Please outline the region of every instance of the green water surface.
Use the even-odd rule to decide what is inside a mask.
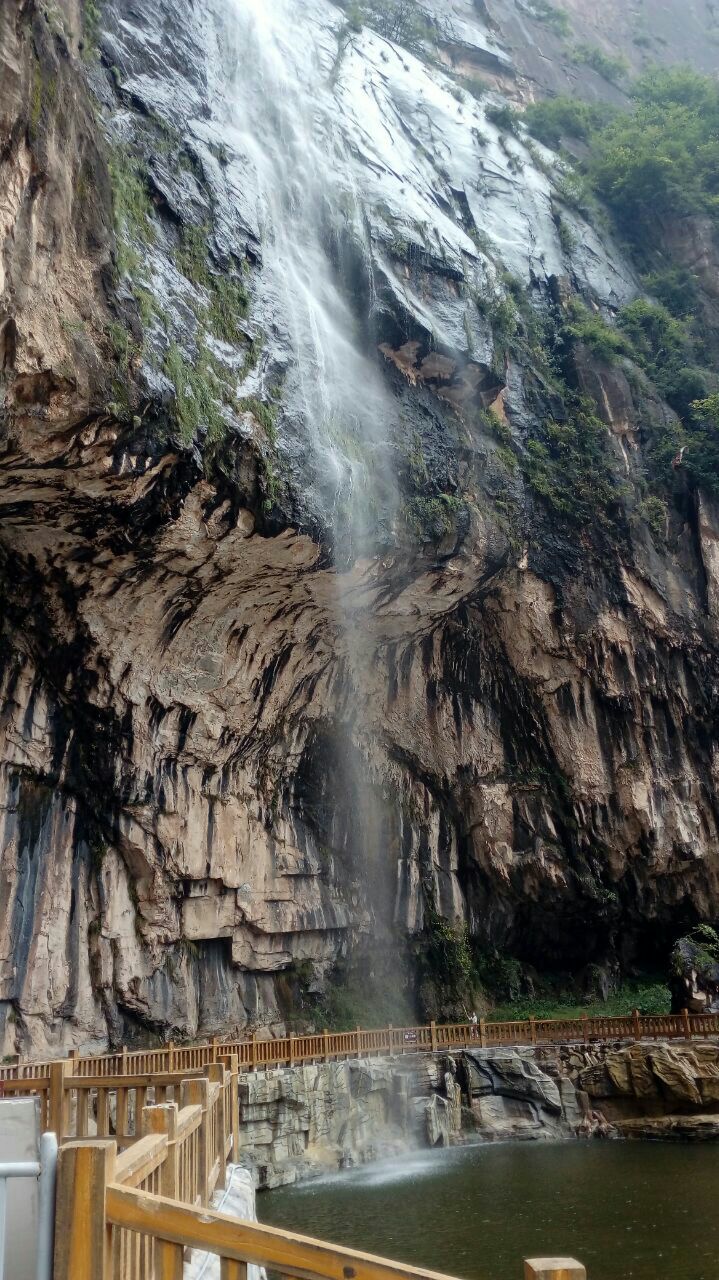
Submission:
[[[258,1196],[258,1213],[261,1221],[471,1280],[521,1280],[524,1256],[571,1255],[583,1262],[592,1280],[719,1280],[719,1146],[708,1144],[629,1143],[595,1142],[484,1145],[413,1154]]]

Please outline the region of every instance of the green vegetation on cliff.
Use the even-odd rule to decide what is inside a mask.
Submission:
[[[568,332],[609,363],[627,356],[644,372],[681,421],[663,421],[653,415],[645,424],[648,482],[661,493],[671,489],[672,461],[683,446],[683,471],[694,484],[719,494],[719,399],[715,367],[719,341],[702,300],[701,283],[680,258],[681,248],[709,227],[709,238],[719,223],[719,84],[687,68],[651,71],[634,84],[628,111],[558,97],[529,107],[523,120],[533,135],[549,146],[569,146],[580,182],[609,211],[615,231],[629,251],[653,299],[640,299],[618,312],[616,330],[589,312],[576,314]]]
[[[659,979],[645,979],[625,983],[605,1000],[597,995],[591,995],[583,1000],[569,994],[542,992],[533,997],[525,996],[503,1001],[495,1005],[488,1016],[490,1022],[522,1020],[532,1017],[555,1019],[589,1017],[627,1017],[636,1009],[645,1016],[665,1014],[670,1013],[671,993],[667,984]]]

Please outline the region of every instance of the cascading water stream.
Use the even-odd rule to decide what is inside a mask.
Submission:
[[[363,341],[363,325],[369,317],[356,314],[348,280],[342,278],[342,241],[350,238],[357,242],[362,233],[362,213],[347,175],[349,171],[333,105],[332,76],[339,50],[321,42],[328,32],[311,26],[306,7],[297,0],[228,0],[227,27],[223,41],[233,142],[253,169],[259,196],[258,218],[263,258],[260,288],[275,322],[278,315],[286,326],[289,355],[281,395],[288,423],[299,414],[320,508],[328,513],[338,564],[349,563],[361,548],[366,551],[381,512],[385,529],[392,514],[392,483],[385,442],[394,407]],[[372,285],[369,273],[365,286],[369,295]]]
[[[324,22],[312,24],[317,0],[227,0],[218,48],[224,71],[229,133],[234,151],[245,158],[258,194],[257,218],[262,257],[256,294],[260,325],[274,331],[273,350],[283,352],[281,387],[260,386],[262,394],[275,394],[281,405],[280,430],[283,455],[297,460],[304,486],[331,531],[335,568],[330,599],[345,673],[338,699],[344,730],[337,735],[338,768],[348,789],[344,799],[355,841],[360,833],[366,881],[382,863],[382,818],[369,776],[370,765],[349,742],[364,710],[375,648],[372,601],[378,584],[372,568],[390,533],[398,507],[390,447],[396,408],[371,349],[371,318],[374,290],[362,209],[356,195],[334,97],[334,72],[342,52],[326,13],[335,9],[322,0]],[[343,24],[339,10],[335,31]]]

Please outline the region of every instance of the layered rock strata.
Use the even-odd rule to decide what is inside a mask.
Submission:
[[[240,1128],[243,1162],[260,1188],[278,1187],[331,1171],[402,1154],[411,1149],[449,1146],[464,1142],[528,1141],[610,1138],[719,1140],[719,1044],[648,1044],[627,1047],[483,1049],[446,1056],[352,1061],[347,1063],[309,1065],[248,1074],[240,1079]]]
[[[430,60],[366,31],[345,40],[343,10],[324,0],[296,6],[319,106],[343,144],[328,185],[330,256],[397,418],[388,446],[406,520],[382,551],[340,572],[332,557],[330,516],[311,465],[311,431],[294,400],[286,319],[266,281],[255,174],[228,86],[235,9],[176,0],[41,3],[26,0],[0,9],[0,379],[3,397],[0,472],[0,1045],[7,1051],[50,1053],[277,1023],[350,971],[403,981],[434,909],[482,947],[500,948],[541,969],[621,968],[653,959],[677,930],[719,910],[717,815],[717,513],[711,503],[679,502],[660,545],[638,511],[646,417],[672,418],[651,388],[579,350],[570,377],[596,401],[610,443],[622,506],[619,535],[565,528],[502,458],[498,429],[522,452],[535,427],[562,406],[530,361],[505,349],[497,323],[511,284],[546,311],[575,292],[608,315],[640,289],[631,267],[606,232],[563,203],[548,162],[492,121],[503,92],[520,101],[580,76],[532,5],[515,0],[460,3]],[[675,56],[710,57],[697,32],[708,13],[679,1],[663,6],[685,44]],[[572,0],[578,36],[606,39],[608,15]],[[488,103],[456,96],[479,68],[491,81]],[[227,280],[248,310],[227,326]],[[372,795],[372,823],[358,810],[357,775]],[[588,70],[581,81],[596,96],[617,93]],[[227,396],[204,396],[214,368]]]

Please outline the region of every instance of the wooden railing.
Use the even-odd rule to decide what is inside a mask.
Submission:
[[[107,1196],[110,1189],[160,1202],[181,1203],[188,1212],[206,1211],[216,1190],[224,1187],[228,1157],[237,1159],[236,1136],[237,1092],[232,1086],[232,1073],[221,1064],[210,1068],[212,1078],[190,1078],[180,1085],[180,1101],[146,1106],[136,1113],[136,1134],[123,1152],[115,1139],[69,1139],[61,1147],[56,1212],[55,1277],[70,1280],[93,1276],[93,1280],[174,1280],[181,1280],[182,1266],[167,1272],[165,1240],[156,1232],[140,1231],[128,1223],[107,1219]]]
[[[41,1099],[43,1124],[63,1138],[87,1136],[91,1122],[98,1136],[116,1136],[121,1148],[136,1137],[134,1120],[149,1099],[156,1104],[177,1098],[181,1080],[206,1075],[212,1064],[233,1059],[239,1072],[314,1062],[441,1051],[453,1048],[702,1038],[719,1037],[719,1014],[642,1016],[637,1011],[630,1016],[488,1022],[386,1028],[263,1039],[212,1041],[200,1046],[168,1046],[159,1049],[80,1057],[73,1055],[61,1061],[38,1063],[13,1062],[0,1066],[0,1096],[38,1095]],[[107,1118],[111,1108],[117,1115],[111,1127]]]
[[[199,1128],[203,1131],[192,1141],[211,1155],[204,1182],[215,1186],[224,1175],[226,1157],[231,1151],[237,1159],[239,1150],[239,1069],[236,1055],[218,1054],[217,1060],[192,1072],[103,1075],[75,1074],[76,1058],[50,1063],[36,1075],[0,1081],[0,1097],[39,1096],[42,1128],[54,1132],[60,1144],[88,1137],[113,1138],[120,1152],[132,1148],[143,1136],[143,1116],[160,1112],[168,1103],[182,1106],[180,1139],[184,1142],[186,1127],[188,1141]],[[198,1124],[191,1124],[188,1109],[199,1117]],[[182,1174],[186,1183],[190,1175],[186,1171]]]
[[[194,1206],[191,1189],[186,1202],[177,1173],[183,1134],[195,1120],[172,1105],[145,1110],[143,1117],[153,1132],[119,1156],[115,1142],[78,1140],[65,1145],[60,1154],[54,1280],[182,1280],[186,1251],[196,1249],[220,1259],[221,1280],[246,1280],[248,1264],[254,1264],[290,1280],[447,1280],[437,1273],[416,1268]],[[570,1259],[536,1259],[525,1262],[525,1280],[587,1280],[583,1266]],[[202,1156],[190,1162],[201,1180]]]
[[[56,1228],[55,1280],[181,1280],[186,1250],[200,1249],[221,1259],[221,1280],[245,1280],[248,1263],[301,1280],[445,1280],[436,1274],[212,1212],[209,1208],[214,1191],[224,1186],[227,1159],[239,1159],[239,1075],[243,1071],[318,1061],[449,1050],[453,1048],[678,1039],[719,1036],[719,1015],[642,1016],[637,1012],[627,1017],[548,1020],[421,1026],[222,1042],[113,1054],[38,1064],[6,1063],[0,1070],[0,1092],[12,1097],[35,1093],[40,1097],[44,1126],[53,1129],[61,1140]],[[584,1269],[571,1259],[533,1259],[524,1264],[528,1280],[584,1280]]]

